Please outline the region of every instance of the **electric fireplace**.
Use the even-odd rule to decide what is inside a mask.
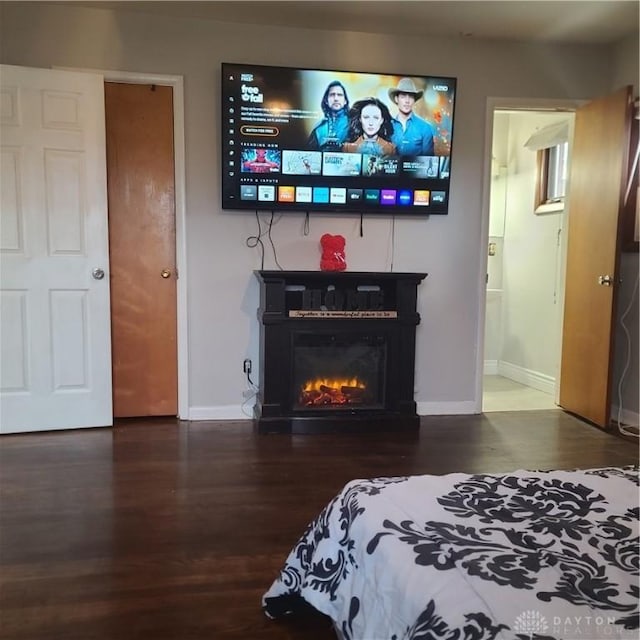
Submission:
[[[414,397],[415,331],[420,319],[416,309],[417,287],[427,274],[400,273],[255,271],[260,283],[260,356],[258,378],[259,392],[254,410],[255,424],[259,433],[312,433],[417,428],[419,424]]]

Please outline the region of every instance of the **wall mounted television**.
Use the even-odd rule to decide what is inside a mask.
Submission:
[[[224,63],[221,70],[222,124],[222,208],[237,210],[305,211],[353,213],[376,213],[412,216],[448,213],[456,78],[422,75],[385,74]]]

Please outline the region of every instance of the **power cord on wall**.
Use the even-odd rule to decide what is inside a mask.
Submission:
[[[246,238],[246,246],[250,248],[260,247],[261,256],[261,270],[264,270],[265,254],[265,247],[262,239],[265,235],[267,236],[272,248],[275,263],[280,270],[284,270],[283,269],[278,260],[276,248],[272,236],[272,227],[280,220],[280,216],[275,220],[275,212],[271,211],[271,216],[266,229],[263,231],[259,213],[256,209],[255,213],[258,230],[257,235],[253,235]]]
[[[391,217],[391,271],[393,274],[393,262],[396,256],[396,217],[395,212]]]
[[[247,404],[257,396],[259,390],[258,386],[254,384],[251,378],[251,359],[245,359],[243,366],[243,372],[245,373],[248,385],[248,389],[244,393],[244,399],[241,405],[241,410],[243,414],[250,418],[254,416],[246,411]]]
[[[629,303],[620,318],[620,324],[625,335],[626,341],[626,360],[618,385],[618,409],[617,418],[618,430],[622,435],[636,437],[640,437],[639,425],[623,425],[622,420],[623,402],[622,395],[624,380],[630,365],[631,355],[631,336],[625,324],[626,316],[630,313],[634,303],[638,289],[640,276],[636,276],[636,278]]]
[[[274,224],[274,211],[272,211],[268,227],[268,238],[270,242],[273,251],[274,259],[276,266],[282,271],[283,269],[278,260],[277,255],[276,248],[272,236],[272,228]],[[276,223],[281,219],[281,215],[275,222]]]
[[[258,232],[256,236],[251,236],[247,237],[246,242],[246,247],[252,248],[259,247],[261,251],[261,270],[264,270],[264,261],[265,253],[264,244],[262,240],[262,236],[264,235],[262,231],[260,219],[258,211],[256,209],[255,214],[258,228]]]

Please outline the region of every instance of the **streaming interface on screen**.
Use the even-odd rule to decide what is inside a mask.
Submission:
[[[455,78],[374,74],[370,73],[301,69],[225,63],[222,67],[222,205],[224,209],[403,213],[413,215],[448,213],[455,89]]]

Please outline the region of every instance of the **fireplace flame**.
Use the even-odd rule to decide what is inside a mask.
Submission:
[[[330,405],[336,405],[362,403],[366,389],[366,385],[357,378],[319,378],[307,381],[303,386],[300,397],[300,404],[307,406]]]
[[[358,378],[343,378],[345,379],[337,378],[335,379],[331,378],[318,378],[318,379],[307,381],[303,387],[303,391],[321,390],[321,387],[326,387],[339,390],[343,387],[350,387],[364,389],[366,388],[364,383],[358,380]]]

